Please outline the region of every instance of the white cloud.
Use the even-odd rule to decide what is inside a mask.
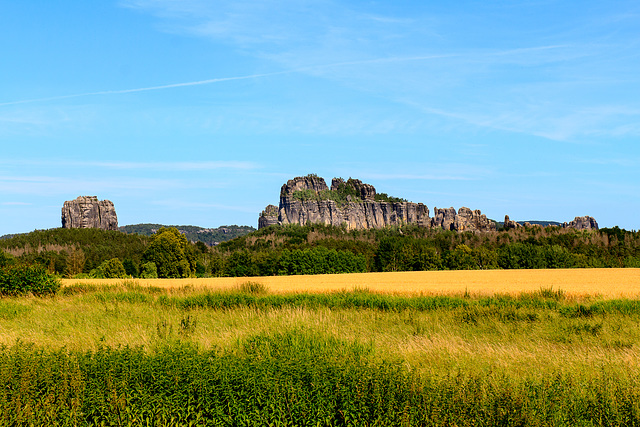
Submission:
[[[76,161],[60,159],[45,160],[29,159],[1,159],[0,164],[13,165],[47,166],[50,167],[72,167],[76,168],[80,167],[93,168],[136,170],[173,171],[210,171],[222,169],[249,170],[254,170],[262,167],[256,163],[245,161],[211,161],[189,162],[116,162]],[[39,177],[26,179],[41,179]]]

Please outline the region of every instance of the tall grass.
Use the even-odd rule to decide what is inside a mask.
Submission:
[[[637,377],[618,371],[604,370],[589,374],[563,373],[542,378],[520,377],[497,372],[486,374],[461,371],[440,376],[422,377],[411,372],[399,360],[371,357],[374,350],[369,346],[293,329],[285,333],[259,334],[241,341],[232,349],[199,350],[188,343],[166,346],[151,354],[139,348],[102,348],[94,352],[45,351],[24,345],[3,348],[0,357],[0,425],[229,425],[260,426],[280,425],[322,426],[506,425],[574,426],[579,425],[638,425],[640,421],[640,389]]]
[[[323,294],[277,294],[251,282],[223,292],[190,288],[174,289],[146,288],[130,282],[105,287],[82,285],[45,299],[30,296],[0,299],[0,425],[327,425],[639,425],[640,379],[640,304],[635,300],[606,300],[595,297],[569,298],[563,292],[546,289],[524,294],[484,296],[460,295],[412,297],[374,293],[364,289]]]

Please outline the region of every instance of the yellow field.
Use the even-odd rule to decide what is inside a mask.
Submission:
[[[190,286],[215,290],[231,288],[248,281],[262,283],[272,292],[286,293],[291,292],[325,292],[365,288],[373,292],[428,295],[441,294],[457,294],[467,292],[474,295],[511,294],[536,291],[542,288],[565,291],[570,296],[598,295],[607,298],[640,298],[640,269],[583,269],[448,271],[375,273],[300,276],[285,276],[189,279],[134,279],[142,286],[153,286],[171,288]],[[63,279],[63,285],[78,283],[120,283],[123,279]]]

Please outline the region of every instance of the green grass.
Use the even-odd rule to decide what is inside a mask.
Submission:
[[[48,298],[20,297],[0,299],[0,425],[255,425],[640,425],[640,302],[633,300],[569,299],[564,293],[548,289],[518,296],[474,297],[466,294],[438,297],[407,297],[375,294],[363,289],[326,294],[275,294],[250,282],[230,291],[214,293],[204,290],[185,288],[171,291],[139,287],[130,282],[107,287],[87,285],[65,288],[61,294]]]

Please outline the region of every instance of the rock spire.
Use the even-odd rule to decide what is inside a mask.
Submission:
[[[106,200],[99,201],[96,196],[80,196],[74,200],[64,202],[62,209],[62,228],[98,228],[106,230],[118,230],[118,221],[113,202]]]

